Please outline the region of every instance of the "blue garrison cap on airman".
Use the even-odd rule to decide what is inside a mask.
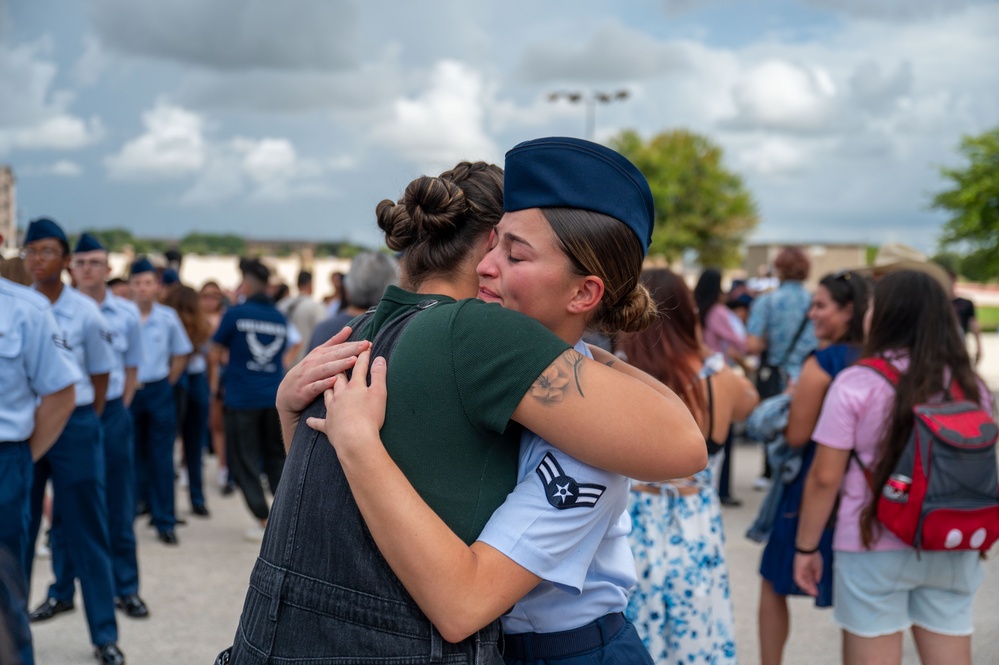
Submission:
[[[79,253],[95,251],[106,251],[105,247],[100,242],[97,238],[88,233],[84,232],[80,236],[74,250],[74,253]]]
[[[171,268],[167,268],[162,271],[161,279],[164,286],[172,285],[173,284],[179,282],[179,275],[176,270]]]
[[[155,269],[151,262],[143,256],[132,263],[130,269],[130,275],[133,276],[146,272],[155,272]]]
[[[504,210],[508,212],[532,208],[563,207],[584,209],[608,215],[627,225],[637,236],[644,254],[648,251],[654,224],[654,201],[646,178],[628,159],[611,149],[597,143],[569,137],[547,137],[520,143],[506,153],[504,172]]]
[[[57,223],[50,219],[46,218],[38,218],[30,222],[24,241],[24,245],[40,240],[48,238],[53,238],[59,240],[68,246],[68,239],[61,227]]]

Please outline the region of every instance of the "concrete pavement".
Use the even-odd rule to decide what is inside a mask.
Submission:
[[[205,520],[191,515],[185,489],[177,488],[177,511],[189,524],[178,527],[179,547],[160,544],[142,517],[137,523],[142,595],[151,609],[151,618],[133,621],[119,613],[120,644],[130,664],[166,665],[211,664],[217,652],[232,642],[248,580],[260,544],[244,541],[244,532],[254,525],[239,493],[223,498],[213,484],[206,489],[212,518]],[[757,664],[756,607],[759,584],[758,568],[762,547],[745,539],[743,533],[755,516],[764,494],[750,489],[760,466],[760,452],[755,446],[736,446],[734,461],[734,494],[745,501],[740,508],[726,508],[723,513],[728,540],[727,549],[735,610],[738,654],[742,665]],[[832,665],[840,662],[840,631],[831,623],[830,612],[817,610],[807,598],[791,599],[792,628],[785,663],[794,664]],[[93,662],[80,595],[76,593],[76,611],[33,626],[38,665],[87,665]],[[982,665],[999,662],[999,567],[994,550],[992,559],[986,562],[986,579],[975,601],[976,632],[973,642],[974,662]],[[994,391],[999,392],[999,334],[984,335],[984,361],[980,370]],[[35,564],[30,605],[32,609],[44,599],[52,575],[49,560],[39,559]],[[911,639],[907,636],[904,663],[918,663]],[[215,479],[215,461],[207,458],[204,478]]]

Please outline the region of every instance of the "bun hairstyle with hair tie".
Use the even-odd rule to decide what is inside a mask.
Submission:
[[[410,183],[399,201],[384,200],[376,205],[377,223],[385,234],[387,247],[401,253],[401,286],[413,290],[430,275],[446,277],[458,271],[474,245],[498,223],[503,211],[503,171],[497,166],[483,162],[461,162],[456,167],[437,176],[421,176]]]
[[[589,324],[603,333],[636,332],[647,328],[656,321],[657,307],[639,279],[644,258],[651,241],[655,218],[653,197],[645,176],[625,157],[605,146],[576,138],[551,137],[522,142],[506,153],[504,205],[508,212],[538,207],[551,226],[557,239],[577,274],[598,276],[604,284],[604,295]]]

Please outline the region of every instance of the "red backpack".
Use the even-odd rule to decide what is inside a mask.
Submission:
[[[877,497],[877,517],[884,526],[907,544],[921,550],[978,550],[985,553],[999,537],[999,474],[997,470],[996,446],[999,430],[996,423],[978,403],[966,399],[955,380],[943,402],[913,406],[915,422],[913,431],[898,462]],[[856,364],[874,369],[894,386],[898,385],[900,374],[893,364],[882,358],[864,358]],[[873,490],[872,474],[854,454]]]

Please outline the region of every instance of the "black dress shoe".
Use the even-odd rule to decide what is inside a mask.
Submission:
[[[73,601],[67,602],[58,600],[50,597],[45,600],[40,606],[30,613],[29,618],[29,622],[36,622],[50,619],[61,613],[71,611],[75,609]]]
[[[124,665],[125,659],[123,654],[116,644],[112,642],[99,647],[95,647],[94,656],[103,665]]]
[[[136,594],[129,594],[118,598],[115,603],[117,608],[125,612],[127,616],[134,618],[145,618],[149,616],[149,611],[143,600]]]
[[[202,505],[196,505],[192,507],[192,513],[197,516],[204,517],[209,517],[210,514],[206,506]]]
[[[162,531],[158,532],[158,539],[165,544],[170,545],[177,545],[179,542],[175,533],[172,529],[167,531]]]
[[[741,506],[743,502],[741,500],[731,496],[721,497],[720,500],[721,505],[731,507],[737,507]]]

